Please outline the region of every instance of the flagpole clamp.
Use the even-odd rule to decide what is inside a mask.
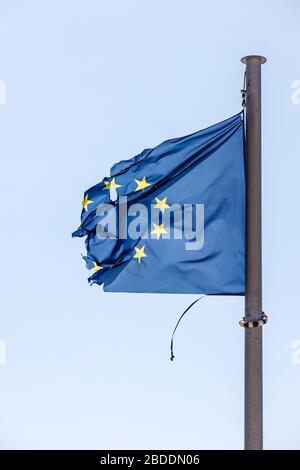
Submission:
[[[244,108],[246,108],[246,91],[245,89],[241,89],[242,106]]]
[[[244,75],[243,88],[239,91],[241,92],[242,104],[242,108],[246,109],[246,99],[247,95],[246,86],[246,71],[245,71]]]
[[[263,311],[262,313],[262,317],[260,320],[256,321],[246,321],[244,316],[243,316],[239,322],[239,325],[244,328],[253,328],[260,327],[264,326],[267,322],[268,321],[268,317]]]

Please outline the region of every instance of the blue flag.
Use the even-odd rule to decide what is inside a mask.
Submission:
[[[105,291],[118,292],[193,293],[243,295],[245,290],[244,272],[245,268],[245,191],[243,117],[239,114],[222,122],[187,136],[168,140],[151,149],[147,149],[132,159],[119,162],[112,167],[110,175],[85,192],[82,204],[81,224],[72,236],[85,237],[86,251],[83,257],[92,273],[89,283],[103,284]],[[113,191],[117,196],[113,201]]]

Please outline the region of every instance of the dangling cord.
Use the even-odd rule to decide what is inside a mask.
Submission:
[[[171,343],[170,347],[171,353],[170,360],[173,361],[175,357],[173,353],[173,347],[174,335],[179,324],[186,313],[190,310],[192,306],[207,295],[205,294],[204,294],[193,302],[189,306],[182,314],[177,322],[172,335],[171,339]]]

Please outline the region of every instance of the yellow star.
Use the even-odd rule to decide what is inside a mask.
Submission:
[[[122,186],[123,185],[118,184],[115,180],[115,178],[114,178],[110,181],[107,180],[105,181],[104,182],[105,187],[103,188],[102,189],[102,190],[106,190],[110,189],[111,186],[115,188],[116,189]]]
[[[137,189],[136,187],[135,192],[141,190],[145,189],[147,187],[151,186],[151,184],[146,182],[146,178],[144,176],[142,180],[139,180],[135,179],[136,185],[137,183]]]
[[[116,189],[120,187],[122,187],[122,185],[118,184],[115,180],[115,178],[113,178],[111,182],[111,185]]]
[[[164,214],[164,210],[168,208],[170,208],[170,206],[166,203],[167,199],[167,197],[166,197],[161,200],[159,198],[155,198],[157,204],[153,207],[160,209]]]
[[[110,182],[106,180],[106,181],[103,182],[105,186],[106,187],[102,188],[102,190],[106,190],[110,189],[111,183]]]
[[[147,257],[147,256],[144,251],[145,247],[145,245],[143,245],[142,248],[140,248],[134,247],[136,253],[135,254],[133,257],[133,258],[138,260],[138,264],[139,262],[140,264],[141,258],[146,257]]]
[[[88,210],[88,205],[92,203],[93,201],[88,199],[88,194],[86,194],[82,202],[83,209],[86,211]]]
[[[102,269],[103,269],[103,267],[99,265],[95,262],[93,262],[94,266],[92,269],[93,270],[96,272]]]
[[[161,239],[160,238],[162,234],[167,234],[168,232],[164,229],[163,224],[158,225],[156,224],[152,224],[154,225],[154,229],[151,233],[151,234],[155,234],[157,237],[157,239]]]

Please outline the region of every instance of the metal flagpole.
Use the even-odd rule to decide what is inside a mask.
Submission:
[[[262,308],[262,257],[261,234],[261,65],[267,61],[265,57],[254,55],[242,57],[241,62],[246,64],[246,281],[245,304],[245,315],[243,321],[245,328],[245,408],[244,422],[245,450],[263,450],[263,417],[262,334],[263,317]]]

